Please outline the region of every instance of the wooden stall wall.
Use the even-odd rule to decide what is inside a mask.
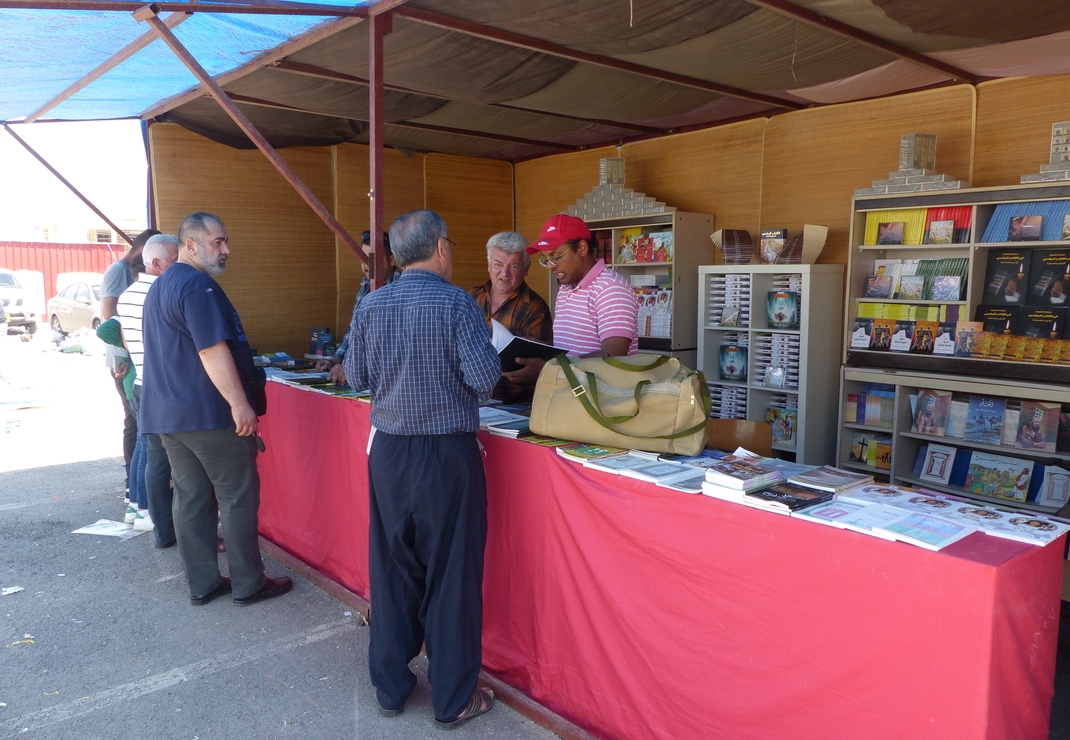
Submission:
[[[786,228],[791,235],[799,232],[805,223],[827,225],[831,230],[819,262],[846,264],[851,201],[855,189],[870,187],[873,180],[885,178],[898,167],[900,134],[915,132],[937,134],[936,172],[969,180],[974,94],[972,87],[963,85],[854,103],[798,111],[770,118],[766,128],[761,200],[761,229]]]
[[[495,160],[438,154],[428,154],[424,159],[425,207],[437,212],[445,220],[451,238],[457,245],[453,258],[454,270],[451,282],[467,290],[486,282],[488,278],[485,243],[492,234],[514,228],[513,182],[513,168],[510,163]]]
[[[284,351],[302,354],[307,351],[308,327],[331,324],[336,312],[336,270],[333,234],[258,150],[236,150],[209,140],[173,124],[155,124],[149,127],[157,228],[167,233],[175,233],[182,218],[194,211],[208,211],[224,219],[232,251],[226,272],[218,279],[241,316],[251,344],[260,351]],[[330,148],[282,148],[281,155],[323,203],[334,203]]]
[[[763,142],[766,119],[757,119],[701,131],[623,145],[620,155],[626,158],[625,186],[656,198],[680,210],[714,214],[717,228],[743,228],[755,233],[759,227]],[[547,218],[566,209],[598,183],[600,157],[619,156],[614,146],[589,151],[557,155],[516,164],[517,229],[533,241]],[[535,266],[529,279],[530,284],[545,296],[549,295],[549,273]],[[710,242],[708,261],[714,263],[714,249]]]
[[[344,144],[333,147],[335,155],[335,215],[346,230],[359,242],[361,233],[370,228],[369,189],[369,150],[366,145]],[[405,155],[392,148],[384,151],[385,231],[393,219],[407,212],[424,207],[423,154]],[[352,313],[353,303],[363,275],[360,261],[346,245],[336,240],[335,253],[337,268],[337,309],[333,320],[328,324],[339,338],[347,328]]]
[[[982,83],[977,87],[977,125],[973,184],[977,186],[1004,186],[1019,183],[1022,175],[1039,173],[1041,165],[1049,162],[1051,129],[1053,123],[1070,120],[1070,74],[1042,77],[1005,79]]]

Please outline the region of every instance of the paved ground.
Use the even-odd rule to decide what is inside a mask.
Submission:
[[[421,681],[403,716],[384,720],[377,715],[366,666],[368,630],[350,609],[273,561],[267,563],[269,575],[293,575],[295,592],[275,600],[240,609],[226,597],[200,608],[191,607],[176,550],[154,550],[150,533],[126,539],[70,533],[99,519],[122,520],[121,409],[101,357],[53,353],[44,334],[26,345],[13,336],[0,336],[0,587],[25,589],[0,598],[0,738],[124,739],[135,738],[206,740],[210,738],[413,739],[446,737],[433,724],[423,659],[413,662]],[[499,702],[491,712],[448,736],[518,740],[554,737]]]

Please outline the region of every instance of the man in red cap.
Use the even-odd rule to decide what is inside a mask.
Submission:
[[[592,236],[584,221],[571,215],[559,214],[549,219],[543,226],[539,240],[526,248],[529,254],[541,253],[539,264],[550,269],[559,281],[553,324],[554,345],[581,357],[596,357],[634,355],[638,349],[638,299],[626,278],[607,268],[604,261],[594,257]],[[517,362],[525,366],[521,370],[503,373],[503,377],[518,382],[538,376],[545,361],[533,358],[518,358]]]

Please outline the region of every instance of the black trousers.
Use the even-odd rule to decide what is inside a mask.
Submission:
[[[123,378],[113,378],[117,390],[122,401],[124,412],[123,450],[126,474],[126,486],[129,487],[129,476],[132,459],[138,436],[137,415],[126,395]]]
[[[426,642],[434,713],[438,720],[453,720],[464,708],[476,688],[481,665],[482,583],[487,527],[486,481],[476,434],[413,436],[390,435],[377,431],[369,458],[371,617],[369,668],[380,706],[387,709],[400,708],[417,683],[408,665]]]

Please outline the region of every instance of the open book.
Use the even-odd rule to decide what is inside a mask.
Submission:
[[[500,358],[503,372],[507,372],[520,369],[521,365],[516,362],[517,357],[525,358],[534,357],[548,360],[562,354],[567,354],[566,350],[536,341],[515,336],[498,321],[491,319],[492,333],[491,341]]]

